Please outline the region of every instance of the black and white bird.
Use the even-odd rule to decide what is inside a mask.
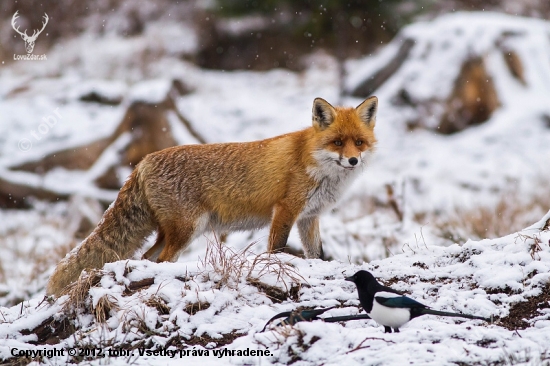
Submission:
[[[482,317],[465,314],[446,312],[434,310],[412,299],[389,287],[384,286],[378,282],[370,272],[364,270],[360,270],[352,276],[344,279],[356,283],[361,305],[368,315],[379,324],[384,326],[386,333],[399,332],[399,328],[411,320],[422,315],[435,315],[451,317],[459,317],[489,321],[489,319]]]

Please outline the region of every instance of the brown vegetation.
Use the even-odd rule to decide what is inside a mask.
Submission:
[[[516,52],[511,50],[508,51],[504,50],[503,55],[504,59],[508,67],[510,72],[521,84],[526,85],[526,81],[524,75],[524,70],[523,65],[519,56]]]
[[[440,214],[416,215],[422,224],[429,222],[435,227],[436,233],[440,236],[456,243],[462,243],[469,239],[479,240],[480,239],[501,237],[513,233],[531,225],[542,217],[550,208],[550,197],[546,193],[547,183],[541,179],[539,191],[529,197],[523,197],[518,190],[512,188],[502,194],[498,200],[492,205],[481,205],[470,208],[456,207],[452,213]]]
[[[499,105],[497,94],[492,79],[487,72],[482,58],[472,58],[465,62],[455,82],[453,93],[446,103],[446,111],[442,118],[437,131],[444,134],[449,134],[461,131],[470,126],[482,123],[489,119],[492,114]]]

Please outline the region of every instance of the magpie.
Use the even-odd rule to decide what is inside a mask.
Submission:
[[[384,286],[379,283],[369,271],[361,270],[351,276],[344,279],[353,282],[357,287],[360,302],[362,307],[369,316],[379,324],[384,326],[385,333],[399,332],[399,328],[412,319],[424,315],[435,315],[453,317],[459,317],[489,321],[490,319],[482,317],[465,314],[446,312],[431,309],[425,305],[418,302],[389,287]]]

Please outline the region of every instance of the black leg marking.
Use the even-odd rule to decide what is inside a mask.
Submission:
[[[386,333],[392,333],[392,331],[390,327],[389,326],[384,326],[385,332]]]

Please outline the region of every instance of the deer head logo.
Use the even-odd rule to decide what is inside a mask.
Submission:
[[[44,16],[43,15],[44,20],[42,24],[42,28],[40,31],[34,30],[32,36],[27,36],[27,29],[23,32],[19,31],[19,26],[16,27],[16,20],[19,16],[18,15],[18,11],[12,16],[12,21],[11,23],[14,30],[19,34],[20,34],[25,43],[25,47],[28,54],[32,53],[34,48],[36,39],[41,33],[44,29],[47,24],[49,19],[46,12]]]

